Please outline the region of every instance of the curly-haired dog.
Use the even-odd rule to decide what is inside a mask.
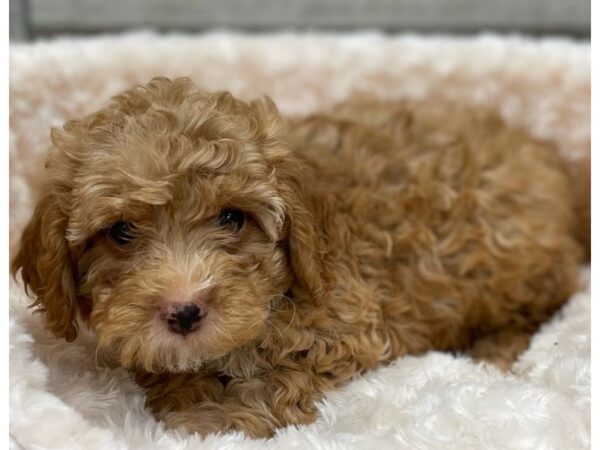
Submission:
[[[138,383],[146,389],[149,407],[169,425],[205,433],[237,429],[253,436],[269,436],[279,426],[312,422],[318,400],[326,393],[369,369],[403,355],[435,349],[467,351],[480,358],[507,361],[527,344],[527,336],[577,289],[579,263],[586,248],[578,240],[576,183],[553,151],[485,113],[442,104],[360,102],[341,105],[328,115],[317,115],[301,120],[284,120],[270,101],[241,102],[227,93],[202,93],[188,79],[158,79],[117,96],[107,108],[54,130],[48,160],[49,186],[26,230],[13,267],[33,294],[50,330],[69,341],[76,338],[79,319],[96,332],[99,349],[112,352],[120,365],[131,369]]]

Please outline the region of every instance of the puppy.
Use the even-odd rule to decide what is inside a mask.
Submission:
[[[578,267],[586,250],[580,240],[578,197],[583,176],[571,177],[553,150],[483,112],[440,103],[344,103],[328,114],[296,120],[282,118],[270,100],[243,102],[225,92],[209,93],[197,89],[189,80],[158,78],[115,97],[109,107],[52,131],[47,165],[49,185],[23,235],[21,248],[13,264],[55,336],[75,340],[80,322],[95,332],[99,350],[112,354],[146,390],[148,407],[168,425],[204,434],[238,429],[251,436],[270,436],[277,427],[314,421],[317,401],[358,374],[403,355],[422,353],[434,349],[466,352],[507,365],[528,343],[528,336],[577,289]]]

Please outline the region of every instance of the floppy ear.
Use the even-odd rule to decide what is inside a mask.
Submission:
[[[279,193],[284,200],[287,232],[287,244],[291,265],[296,281],[311,297],[315,304],[321,304],[326,294],[332,287],[333,279],[328,261],[328,240],[334,237],[328,235],[327,230],[334,230],[332,219],[326,200],[316,189],[316,183],[308,165],[297,156],[290,153],[287,147],[288,125],[281,117],[274,102],[268,96],[255,101],[250,104],[256,115],[257,132],[264,154],[274,163]]]
[[[74,265],[65,234],[67,226],[67,217],[60,208],[54,194],[49,194],[38,204],[31,220],[23,233],[20,250],[13,262],[12,271],[14,276],[20,268],[26,291],[32,293],[37,297],[32,306],[36,306],[38,310],[45,312],[47,327],[58,337],[63,337],[68,341],[74,340],[77,335],[76,312],[76,297],[74,273]]]
[[[316,305],[321,304],[326,293],[331,289],[333,280],[327,259],[327,229],[331,229],[331,218],[325,200],[314,191],[315,185],[303,170],[300,162],[292,158],[281,165],[278,177],[281,183],[280,192],[284,200],[286,209],[287,235],[291,266],[296,280],[310,295]]]

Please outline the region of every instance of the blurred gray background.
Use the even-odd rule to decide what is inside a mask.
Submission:
[[[590,39],[590,0],[10,0],[10,41],[25,41],[67,34],[83,34],[116,32],[134,29],[153,29],[163,31],[197,32],[218,28],[225,28],[248,32],[259,31],[294,30],[348,31],[360,29],[376,29],[392,33],[401,32],[454,33],[468,34],[486,31],[523,33],[535,35],[554,34]]]

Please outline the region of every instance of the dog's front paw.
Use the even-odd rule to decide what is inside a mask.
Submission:
[[[203,436],[234,431],[241,431],[250,437],[257,438],[267,438],[273,435],[275,428],[279,425],[274,417],[270,415],[258,414],[249,409],[244,408],[228,411],[228,408],[220,404],[213,403],[209,404],[200,404],[184,411],[164,413],[161,418],[169,429],[182,429],[190,433],[197,433]]]
[[[184,412],[172,412],[164,414],[161,418],[168,429],[175,429],[184,430],[190,433],[197,433],[203,436],[229,431],[225,423],[216,415],[211,416],[197,412],[186,411]]]

